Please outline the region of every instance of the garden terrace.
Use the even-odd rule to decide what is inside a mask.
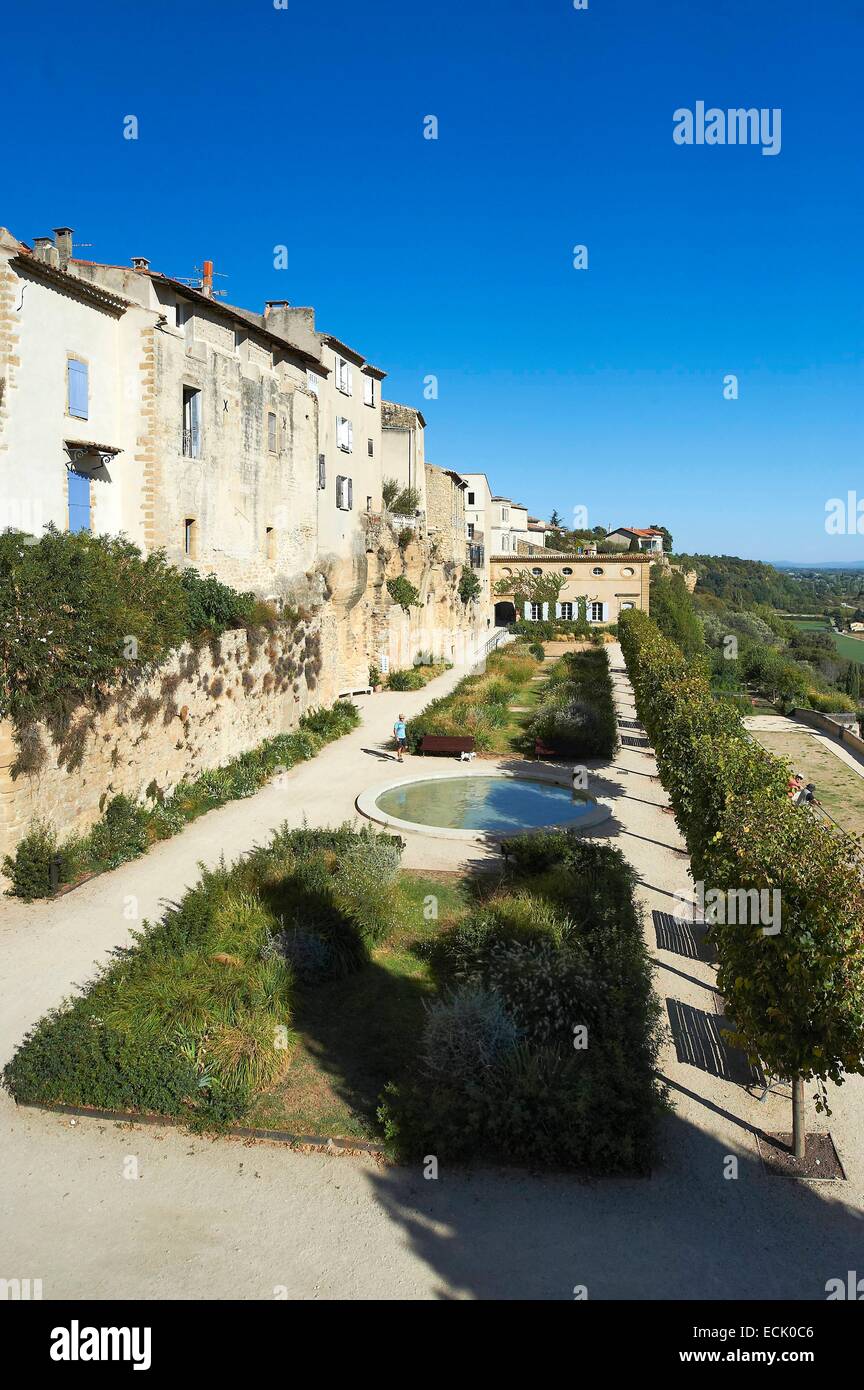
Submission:
[[[400,839],[344,828],[284,830],[232,866],[211,870],[76,997],[37,1024],[5,1070],[4,1083],[17,1101],[166,1116],[199,1130],[225,1130],[241,1125],[297,1134],[385,1141],[397,1158],[431,1151],[447,1160],[482,1158],[608,1173],[642,1172],[652,1164],[664,1099],[653,1073],[659,1034],[631,872],[617,850],[559,833],[513,840],[505,869],[479,876],[409,874],[400,869]],[[574,1048],[573,1019],[583,1020],[592,1038],[588,1049]]]

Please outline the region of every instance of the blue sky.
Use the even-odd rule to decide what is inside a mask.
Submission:
[[[144,254],[159,271],[182,276],[211,257],[230,301],[258,309],[268,297],[315,305],[319,323],[389,372],[384,394],[425,409],[429,461],[457,469],[486,470],[494,487],[543,516],[587,506],[590,524],[667,524],[679,548],[804,561],[864,559],[863,537],[825,534],[825,502],[856,488],[864,498],[861,325],[861,62],[864,10],[857,2],[731,0],[718,7],[687,0],[593,0],[580,12],[567,0],[351,0],[224,3],[64,6],[49,2],[8,12],[3,223],[25,240],[71,224],[84,257],[122,262]],[[772,158],[753,147],[677,146],[672,139],[674,110],[707,106],[782,108],[782,149]],[[588,245],[589,269],[574,270],[571,247]],[[438,117],[439,140],[423,139],[423,117]],[[139,139],[123,140],[123,119],[138,116]],[[273,269],[273,247],[288,246],[288,269]],[[734,372],[740,398],[724,400],[723,379]],[[423,400],[423,381],[438,376],[438,400]]]

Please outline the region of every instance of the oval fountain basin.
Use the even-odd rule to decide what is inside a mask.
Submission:
[[[573,792],[569,788],[530,779],[480,775],[467,777],[450,777],[409,782],[382,792],[374,804],[385,815],[418,825],[479,832],[517,832],[522,829],[556,825],[576,825],[598,809],[596,801],[585,793]]]

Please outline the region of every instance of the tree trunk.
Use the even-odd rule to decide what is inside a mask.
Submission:
[[[805,1126],[805,1103],[803,1078],[797,1077],[792,1081],[793,1131],[793,1152],[796,1159],[803,1160],[805,1156],[806,1135]]]

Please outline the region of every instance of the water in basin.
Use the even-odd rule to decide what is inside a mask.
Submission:
[[[422,780],[401,785],[383,792],[376,800],[377,807],[385,814],[421,825],[485,832],[511,832],[548,825],[577,824],[597,803],[585,793],[573,792],[568,788],[528,779],[487,776],[473,776]]]

